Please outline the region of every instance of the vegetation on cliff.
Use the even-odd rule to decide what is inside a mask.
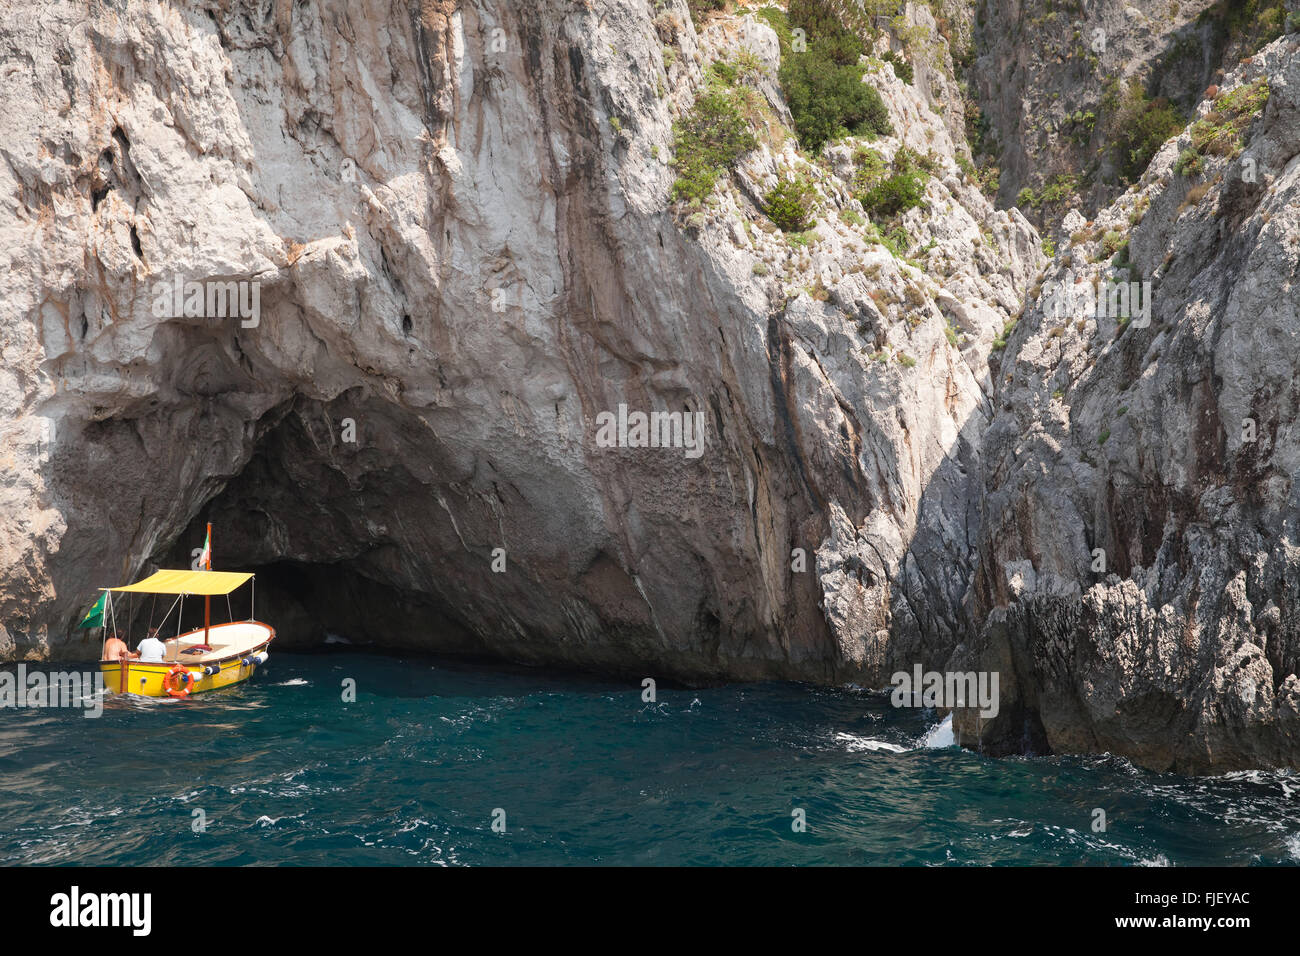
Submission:
[[[791,0],[788,13],[769,6],[760,13],[773,28],[781,42],[782,59],[779,77],[801,147],[815,155],[829,142],[851,135],[888,135],[893,132],[886,108],[876,88],[861,81],[865,70],[859,61],[866,49],[860,35],[846,27],[834,5],[826,0]]]

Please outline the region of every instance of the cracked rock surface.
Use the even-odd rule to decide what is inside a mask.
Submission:
[[[0,539],[0,637],[6,656],[84,657],[92,650],[74,626],[94,588],[187,559],[205,520],[213,520],[220,564],[256,568],[285,640],[312,643],[330,630],[382,643],[703,679],[777,677],[881,684],[898,661],[942,664],[967,627],[961,605],[971,582],[979,435],[989,411],[988,348],[1042,262],[1035,233],[1017,212],[998,212],[957,173],[950,131],[922,93],[879,66],[875,75],[899,134],[876,144],[886,156],[905,143],[936,158],[925,209],[907,214],[922,259],[907,264],[838,214],[851,208],[847,146],[817,168],[817,234],[800,247],[773,233],[752,198],[803,161],[780,129],[748,157],[702,218],[688,227],[670,205],[672,120],[691,104],[709,63],[747,49],[758,61],[777,127],[788,120],[775,75],[780,53],[773,30],[754,16],[719,17],[695,30],[685,6],[629,3],[426,3],[240,4],[6,5],[2,243],[8,521]],[[598,447],[593,421],[618,408],[703,413],[707,449],[696,459],[677,449]],[[258,283],[258,322],[157,313],[158,295],[177,281]]]
[[[986,626],[958,658],[1001,669],[1003,710],[992,722],[960,710],[953,725],[962,741],[997,751],[1114,752],[1155,768],[1197,773],[1296,764],[1300,746],[1300,637],[1297,520],[1300,508],[1296,343],[1300,328],[1294,285],[1300,262],[1300,41],[1284,37],[1226,77],[1217,100],[1202,102],[1188,131],[1164,144],[1142,180],[1088,225],[1076,215],[1072,240],[1048,269],[998,368],[997,412],[984,437],[985,484],[974,611]],[[1150,316],[1062,314],[1043,305],[1053,288],[1129,277],[1151,277]],[[1221,122],[1235,96],[1267,86],[1270,96],[1242,134],[1240,154],[1208,155],[1199,175],[1181,175],[1175,162],[1195,142],[1196,121]],[[1116,266],[1106,236],[1126,237],[1128,264]]]
[[[965,173],[962,108],[952,58],[929,8],[909,5],[906,24],[933,38],[908,84],[873,50],[865,69],[888,109],[893,135],[799,153],[777,77],[781,45],[767,21],[742,9],[693,23],[683,1],[496,0],[41,3],[0,0],[0,398],[5,470],[0,502],[0,658],[91,659],[99,641],[74,628],[97,588],[187,562],[211,520],[218,566],[257,569],[259,612],[291,647],[338,635],[378,644],[697,681],[780,678],[882,687],[896,670],[976,667],[1001,671],[1002,711],[990,721],[957,711],[959,739],[992,752],[1111,750],[1152,766],[1197,772],[1300,763],[1296,547],[1295,337],[1297,65],[1286,37],[1222,79],[1223,91],[1267,78],[1272,94],[1237,156],[1211,156],[1196,180],[1173,170],[1192,133],[1166,143],[1141,182],[1089,222],[1073,211],[1054,262],[1020,211],[995,208]],[[763,108],[758,142],[698,207],[672,201],[674,122],[690,111],[714,64],[743,56]],[[1114,238],[1153,291],[1151,325],[1060,321],[1042,306],[1047,283],[1110,276]],[[892,250],[866,219],[852,185],[866,144],[886,162],[923,155],[930,170],[921,204],[901,214],[908,245]],[[621,408],[702,417],[704,452],[598,444],[596,420]],[[188,283],[258,291],[256,316],[187,314],[167,292]],[[794,237],[762,213],[766,193],[794,175],[812,186],[816,224]],[[1002,92],[995,127],[1015,128],[1029,71]],[[1033,157],[1013,155],[1013,176],[1028,177]],[[951,10],[955,35],[973,27]]]

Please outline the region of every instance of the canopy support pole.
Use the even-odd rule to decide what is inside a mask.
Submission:
[[[211,650],[209,639],[210,627],[210,595],[205,595],[204,632],[204,642],[205,650]],[[211,551],[210,547],[211,531],[211,524],[209,521],[206,526],[207,536],[207,542],[209,546],[206,550],[205,571],[211,571]]]

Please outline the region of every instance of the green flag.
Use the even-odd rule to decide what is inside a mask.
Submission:
[[[99,627],[103,626],[103,616],[105,608],[106,598],[106,592],[101,592],[99,597],[78,627],[84,629]]]

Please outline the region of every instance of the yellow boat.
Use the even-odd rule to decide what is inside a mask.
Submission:
[[[107,646],[116,635],[116,627],[106,627],[99,665],[107,689],[141,696],[181,698],[234,685],[250,678],[268,658],[268,648],[276,633],[270,625],[252,619],[211,625],[211,596],[227,595],[255,578],[250,572],[199,570],[161,570],[134,584],[105,589],[104,621],[114,621],[113,594],[176,595],[173,607],[182,606],[186,596],[204,596],[204,627],[181,633],[163,642],[162,660],[142,660],[135,654],[110,659]],[[210,548],[205,544],[205,563],[210,567]],[[168,609],[159,627],[171,616]],[[179,631],[181,615],[178,611],[176,624]]]

